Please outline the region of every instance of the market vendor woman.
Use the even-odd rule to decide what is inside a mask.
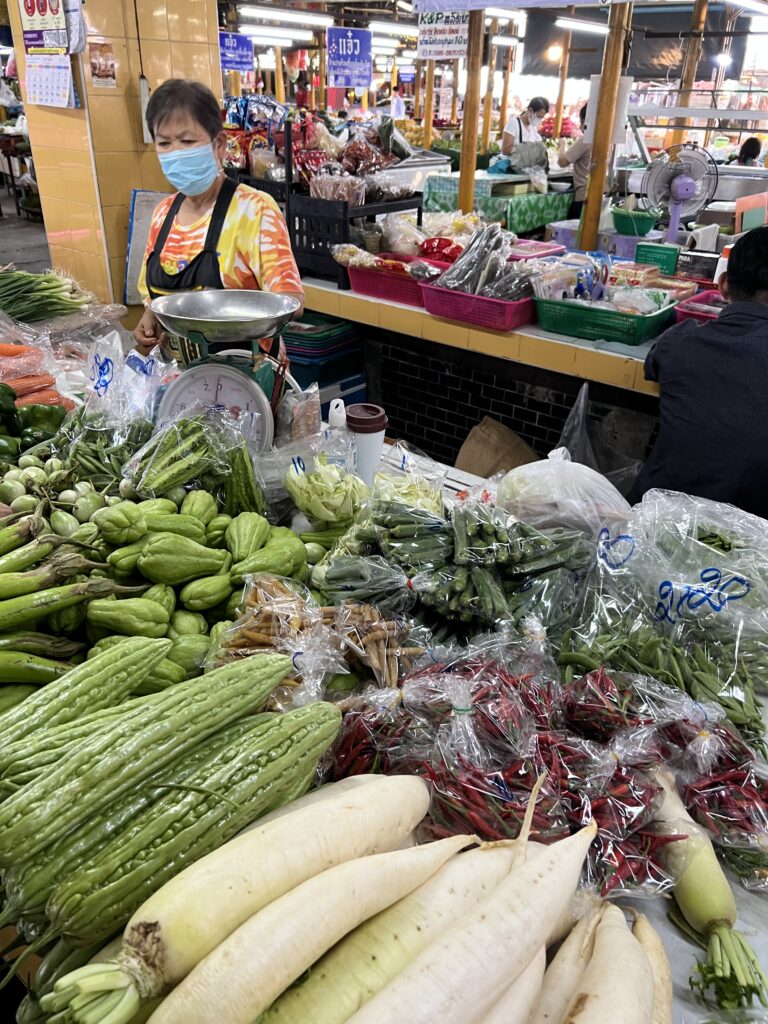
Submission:
[[[221,164],[227,142],[218,101],[212,92],[199,82],[170,78],[152,94],[147,109],[146,120],[165,178],[179,191],[160,202],[153,215],[148,238],[145,261],[139,280],[139,289],[147,300],[171,292],[207,288],[257,289],[296,296],[303,305],[303,293],[284,218],[272,197],[226,177]],[[134,332],[137,346],[144,355],[162,339],[162,329],[150,309],[146,310]]]

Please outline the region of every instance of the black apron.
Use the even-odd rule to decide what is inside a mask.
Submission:
[[[217,247],[228,209],[237,187],[237,182],[226,176],[216,200],[202,251],[196,256],[178,273],[170,274],[163,269],[160,258],[177,213],[185,198],[184,194],[178,193],[173,201],[146,263],[146,283],[150,300],[168,292],[204,289],[223,289]],[[285,377],[285,366],[279,365],[276,370],[271,388],[264,383],[274,411],[281,396]],[[272,339],[269,355],[272,360],[277,360],[281,339],[277,336]]]
[[[146,263],[146,282],[150,300],[166,292],[224,288],[220,271],[217,247],[228,209],[238,184],[228,176],[223,183],[215,203],[202,251],[196,256],[178,273],[172,275],[163,269],[160,258],[177,213],[185,198],[184,194],[178,193],[170,208]]]

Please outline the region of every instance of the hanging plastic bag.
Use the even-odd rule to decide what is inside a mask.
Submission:
[[[605,523],[618,524],[626,520],[630,506],[617,489],[600,473],[586,466],[572,461],[567,449],[559,448],[549,453],[548,459],[514,468],[504,478],[498,488],[498,505],[533,527],[540,528],[561,526],[582,531],[592,538],[596,537]]]
[[[629,493],[642,467],[642,461],[630,458],[615,447],[601,424],[594,422],[589,415],[589,386],[586,382],[581,388],[575,403],[566,421],[559,440],[558,447],[567,449],[573,462],[583,464],[604,475],[623,496]]]

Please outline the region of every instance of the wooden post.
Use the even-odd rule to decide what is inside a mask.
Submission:
[[[319,71],[318,109],[325,110],[327,106],[327,89],[326,66],[326,58],[325,35],[323,30],[319,35],[319,47],[318,51]]]
[[[365,89],[361,98],[361,108],[363,112],[367,112],[369,108],[369,90]]]
[[[470,214],[474,208],[474,183],[477,155],[478,123],[480,107],[480,80],[484,31],[484,10],[472,10],[470,14],[467,59],[467,84],[464,103],[458,204],[461,211]]]
[[[569,30],[563,32],[562,43],[562,54],[559,77],[559,88],[554,119],[553,134],[553,139],[559,138],[562,130],[563,113],[566,83],[568,75],[572,34]],[[576,12],[574,6],[568,6],[567,15],[573,17]]]
[[[453,79],[452,96],[451,119],[452,124],[458,123],[458,97],[460,66],[460,59],[455,59],[453,63]]]
[[[390,81],[391,91],[392,94],[396,90],[398,83],[398,71],[394,56],[392,59],[392,65]]]
[[[503,134],[507,119],[507,111],[509,99],[509,91],[514,49],[508,46],[506,52],[503,89],[500,106],[500,130]]]
[[[417,60],[415,64],[414,95],[414,111],[413,116],[416,121],[421,117],[422,101],[421,79],[422,67],[422,61]]]
[[[492,42],[492,37],[498,33],[498,19],[492,19],[489,35],[488,52],[488,73],[486,91],[483,106],[483,115],[481,145],[481,152],[488,153],[493,106],[493,94],[495,74],[496,54],[496,48]]]
[[[700,34],[690,36],[685,40],[679,99],[679,106],[690,107],[693,94],[693,89],[700,60],[703,46],[703,38]],[[696,0],[691,18],[691,33],[701,33],[705,30],[708,12],[708,0]],[[680,118],[673,121],[677,129],[672,133],[671,144],[676,145],[683,142],[684,133],[681,129],[691,123],[685,118]]]
[[[580,248],[593,251],[597,246],[598,228],[602,205],[605,181],[612,141],[612,134],[626,41],[631,24],[633,6],[630,2],[611,5],[609,20],[609,33],[605,41],[601,77],[597,105],[598,116],[590,117],[595,127],[592,142],[590,175],[587,187],[580,239]]]
[[[434,102],[435,96],[434,81],[435,65],[434,60],[427,60],[426,65],[426,74],[424,108],[423,137],[423,148],[428,151],[431,147],[432,142],[434,111]]]
[[[275,97],[278,102],[284,104],[286,96],[285,91],[285,82],[283,64],[282,48],[274,47],[275,61]]]

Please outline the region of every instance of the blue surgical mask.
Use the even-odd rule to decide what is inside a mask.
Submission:
[[[219,166],[211,143],[187,149],[158,154],[163,173],[172,186],[185,195],[190,196],[201,195],[211,187],[219,172]]]

